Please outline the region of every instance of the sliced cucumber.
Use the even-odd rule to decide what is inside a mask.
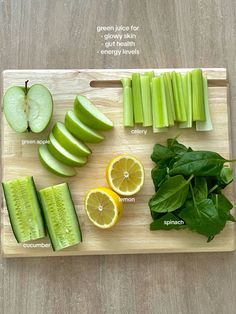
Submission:
[[[56,251],[63,249],[67,247],[75,245],[82,242],[82,236],[78,219],[67,183],[64,183],[46,188],[39,191],[39,194],[43,210],[48,231],[51,241],[53,249]]]
[[[70,110],[66,113],[65,120],[65,124],[68,130],[77,138],[85,142],[92,143],[96,143],[100,142],[105,139],[104,138],[104,137],[86,125],[81,121],[79,120],[74,112]]]
[[[41,211],[38,200],[33,177],[24,177],[18,179],[7,181],[2,183],[5,197],[10,220],[10,221],[16,240],[20,243],[45,237],[45,230],[43,220],[41,215]]]
[[[68,177],[77,175],[75,169],[66,165],[65,165],[55,158],[52,155],[49,151],[46,145],[41,145],[39,148],[39,158],[41,162],[44,166],[46,168],[53,173],[57,175],[64,176],[68,176]]]
[[[91,151],[87,145],[86,145],[81,141],[75,138],[67,129],[63,123],[59,122],[57,122],[54,126],[52,131],[54,136],[59,143],[68,151],[73,154],[79,156],[87,156],[91,154]]]
[[[77,156],[67,151],[55,138],[52,133],[49,136],[50,143],[48,144],[48,148],[51,153],[53,156],[64,164],[71,166],[81,166],[85,165],[87,161],[87,157],[82,156],[82,157]]]

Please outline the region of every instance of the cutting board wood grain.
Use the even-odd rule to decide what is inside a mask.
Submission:
[[[121,70],[8,70],[2,73],[2,82],[3,92],[12,85],[24,85],[25,80],[29,80],[29,85],[36,83],[41,83],[48,87],[52,93],[54,101],[54,112],[52,121],[46,130],[40,134],[27,133],[18,134],[10,129],[2,114],[2,176],[4,181],[22,176],[33,175],[38,189],[67,181],[70,187],[83,234],[83,243],[59,252],[53,252],[48,238],[24,244],[18,244],[13,236],[4,199],[1,215],[1,234],[2,252],[5,257],[54,256],[77,255],[118,254],[145,253],[181,252],[204,252],[231,251],[235,249],[234,228],[233,224],[229,223],[220,235],[216,236],[212,242],[207,243],[205,237],[189,231],[160,231],[150,232],[149,227],[151,217],[147,203],[154,190],[150,175],[153,164],[150,157],[154,143],[165,143],[166,139],[181,133],[180,141],[196,149],[205,149],[217,151],[227,159],[230,155],[230,145],[227,94],[227,80],[226,69],[203,69],[209,83],[209,99],[214,129],[210,132],[197,132],[193,129],[182,129],[172,128],[166,133],[153,133],[151,128],[144,128],[137,126],[131,129],[122,127],[122,90],[119,79],[125,76],[129,76],[136,71],[141,73],[151,69]],[[55,121],[63,121],[66,111],[73,107],[73,100],[78,93],[86,96],[113,121],[115,126],[112,131],[104,132],[106,138],[104,143],[89,145],[93,152],[88,164],[83,168],[78,169],[77,175],[72,178],[62,178],[48,172],[39,162],[37,150],[40,142],[46,139]],[[122,153],[132,153],[142,160],[146,172],[145,184],[140,193],[133,198],[127,199],[124,205],[124,215],[115,227],[109,230],[101,230],[91,224],[85,213],[83,203],[86,192],[91,188],[107,185],[105,178],[105,168],[110,158]],[[233,201],[233,185],[227,189],[227,193]],[[174,69],[158,69],[154,70],[156,74]],[[191,69],[175,69],[177,71],[185,72]],[[147,131],[146,136],[143,130]]]

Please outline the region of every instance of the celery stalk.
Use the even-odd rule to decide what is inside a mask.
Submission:
[[[162,91],[162,95],[164,92],[165,96],[166,104],[168,118],[168,122],[169,126],[174,126],[174,117],[173,110],[171,102],[168,88],[166,80],[166,76],[165,73],[163,74],[161,74],[161,79]]]
[[[133,99],[134,113],[134,117],[135,123],[143,123],[143,117],[142,102],[141,89],[140,78],[140,74],[138,73],[133,73],[132,76],[132,91]]]
[[[182,82],[184,99],[187,117],[187,120],[188,121],[179,123],[179,127],[182,128],[191,128],[192,126],[192,87],[191,76],[191,72],[187,72],[186,74],[182,74]]]
[[[122,78],[121,81],[123,85],[123,123],[125,127],[133,127],[134,125],[134,120],[133,103],[132,96],[131,79],[129,78]]]
[[[206,119],[205,121],[196,121],[196,130],[199,131],[208,131],[213,130],[213,129],[210,112],[208,97],[208,86],[207,79],[204,75],[203,78],[203,85],[204,103]]]
[[[170,72],[166,72],[165,75],[166,86],[167,88],[170,100],[171,110],[172,111],[173,119],[176,120],[176,116],[175,109],[174,100],[172,84],[171,74]]]
[[[176,121],[181,122],[183,122],[187,120],[183,95],[182,84],[181,78],[181,74],[180,73],[172,72],[172,76],[173,90],[174,100],[176,116]]]
[[[205,121],[206,119],[204,104],[203,89],[203,81],[202,70],[200,69],[196,69],[192,71],[192,83],[193,109],[193,121]]]
[[[151,91],[150,80],[148,75],[141,75],[140,79],[141,85],[142,104],[143,112],[143,126],[152,126],[152,116],[151,97]]]
[[[153,124],[154,128],[161,128],[168,127],[168,118],[166,105],[165,100],[165,98],[162,92],[161,82],[161,78],[159,77],[154,77],[152,80],[152,98],[153,118]]]
[[[151,72],[146,72],[143,74],[148,76],[150,81],[150,85],[152,85],[152,78],[155,76],[154,71],[149,71]]]

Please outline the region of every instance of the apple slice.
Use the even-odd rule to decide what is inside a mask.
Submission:
[[[53,107],[53,102],[51,94],[47,88],[40,84],[32,85],[29,89],[27,85],[28,81],[27,80],[24,87],[14,86],[9,88],[6,92],[3,99],[4,113],[7,120],[11,128],[17,132],[22,132],[31,131],[35,133],[39,133],[43,131],[48,125],[52,115]]]
[[[76,173],[75,169],[66,165],[65,165],[52,156],[47,147],[47,145],[41,145],[39,148],[39,158],[41,162],[44,166],[47,169],[51,172],[58,175],[68,177],[74,176],[77,174]]]
[[[85,142],[92,143],[96,143],[100,142],[105,139],[104,138],[104,137],[86,125],[81,121],[78,118],[74,112],[70,110],[66,113],[65,120],[65,125],[68,130],[77,138]]]
[[[82,157],[77,156],[67,151],[55,138],[51,132],[49,136],[50,143],[48,144],[48,148],[51,153],[53,156],[64,164],[71,166],[81,166],[85,165],[87,161],[87,157],[82,156]]]
[[[52,132],[55,138],[66,150],[75,155],[80,156],[87,156],[91,154],[91,150],[81,141],[75,138],[67,129],[63,123],[59,122],[57,122],[54,126]]]
[[[108,130],[112,128],[113,128],[113,122],[104,115],[97,107],[93,105],[91,101],[85,97],[81,95],[77,95],[75,99],[74,104],[74,109],[76,114],[81,121],[92,128],[98,130]]]

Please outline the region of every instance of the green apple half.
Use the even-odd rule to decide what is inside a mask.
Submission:
[[[66,165],[65,165],[55,158],[52,155],[49,151],[47,147],[47,145],[41,145],[39,148],[39,158],[44,167],[53,173],[58,175],[68,177],[74,176],[77,174],[76,173],[75,169]]]
[[[66,114],[65,119],[65,125],[68,130],[77,138],[85,142],[90,143],[96,143],[100,142],[105,139],[104,138],[104,137],[86,125],[81,121],[78,118],[74,112],[74,111],[69,110]]]
[[[48,89],[44,86],[40,84],[35,84],[28,88],[26,82],[24,87],[14,86],[9,88],[6,92],[3,99],[4,114],[10,126],[14,131],[22,133],[22,132],[31,131],[35,133],[39,133],[43,131],[47,126],[51,118],[53,110],[53,102],[51,94]]]
[[[91,101],[85,97],[81,95],[77,95],[75,99],[74,104],[74,110],[79,119],[84,123],[90,127],[97,130],[108,130],[112,128],[113,128],[113,122],[102,113],[97,107],[93,105]]]
[[[51,132],[49,136],[50,143],[48,144],[48,148],[51,153],[53,156],[64,164],[71,166],[82,166],[86,164],[87,162],[87,157],[82,156],[82,157],[77,156],[67,151],[55,138]]]
[[[59,122],[57,122],[54,126],[52,132],[56,140],[68,151],[73,154],[77,156],[87,156],[91,154],[91,150],[81,141],[75,138],[67,129],[63,123]]]

